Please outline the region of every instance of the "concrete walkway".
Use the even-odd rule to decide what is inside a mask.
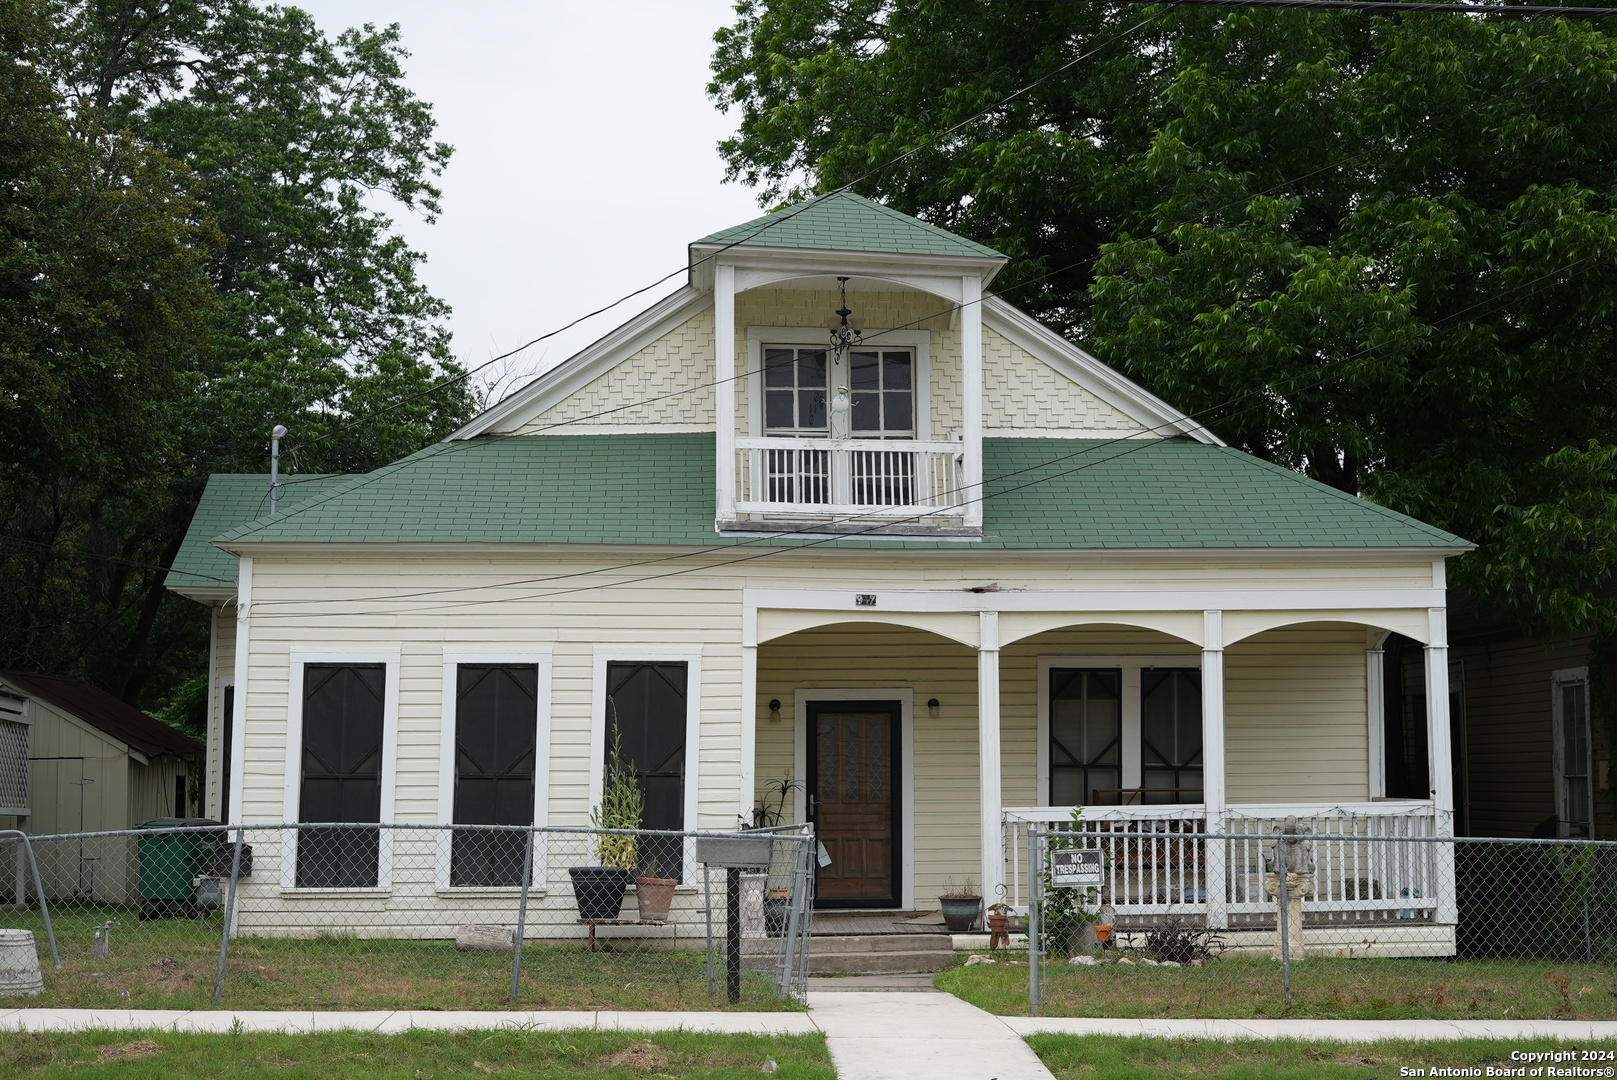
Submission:
[[[0,1008],[0,1031],[163,1030],[186,1032],[271,1031],[296,1033],[339,1029],[391,1033],[414,1029],[547,1031],[589,1029],[651,1032],[677,1030],[711,1033],[825,1034],[839,1080],[885,1080],[923,1076],[943,1080],[1047,1080],[1051,1076],[1022,1039],[1036,1033],[1218,1039],[1294,1039],[1307,1041],[1448,1040],[1464,1038],[1541,1039],[1564,1044],[1617,1041],[1617,1022],[1529,1020],[1456,1021],[1194,1020],[995,1017],[948,994],[881,990],[810,991],[808,1013],[458,1011],[288,1012],[214,1010],[178,1011]]]

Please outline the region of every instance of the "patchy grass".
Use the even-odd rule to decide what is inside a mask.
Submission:
[[[1483,960],[1310,958],[1292,966],[1293,1004],[1288,1010],[1283,1003],[1280,964],[1261,957],[1227,956],[1195,968],[1050,963],[1045,969],[1045,1016],[1220,1018],[1289,1017],[1348,1019],[1617,1019],[1617,968],[1597,964]],[[1026,963],[1004,962],[952,968],[937,975],[935,985],[987,1010],[1003,1015],[1028,1015],[1028,975]]]
[[[692,1080],[736,1080],[759,1077],[766,1059],[777,1062],[776,1080],[835,1080],[823,1037],[579,1031],[569,1032],[510,1031],[455,1033],[417,1031],[395,1035],[342,1032],[290,1035],[250,1033],[213,1035],[164,1033],[94,1032],[11,1035],[0,1041],[0,1076],[28,1080],[195,1080],[274,1078],[278,1080],[419,1080],[429,1077],[485,1078],[501,1076],[539,1080],[590,1077],[612,1078],[660,1076]]]
[[[46,991],[29,1001],[33,1006],[70,1008],[257,1009],[539,1009],[706,1010],[723,1007],[723,970],[717,970],[719,1003],[710,1000],[705,956],[699,951],[624,949],[605,939],[593,955],[576,944],[529,945],[524,949],[521,991],[514,1006],[509,1000],[512,958],[510,952],[459,952],[451,942],[329,936],[309,939],[243,937],[231,942],[221,1005],[211,1003],[218,960],[219,919],[136,921],[132,912],[78,911],[55,923],[64,970],[52,971],[43,933],[37,934]],[[771,974],[745,970],[741,1001],[733,1008],[750,1011],[796,1009],[796,1004],[776,998]],[[96,958],[93,951],[93,926],[115,917],[109,957]]]
[[[1200,1080],[1362,1080],[1401,1076],[1400,1069],[1424,1069],[1427,1076],[1436,1067],[1481,1069],[1484,1075],[1488,1066],[1521,1066],[1510,1058],[1511,1052],[1587,1049],[1611,1050],[1610,1045],[1574,1047],[1570,1044],[1544,1041],[1469,1040],[1434,1042],[1313,1043],[1291,1040],[1225,1042],[1205,1040],[1039,1035],[1028,1038],[1029,1045],[1059,1080],[1160,1080],[1164,1077],[1196,1077]],[[1567,1061],[1559,1064],[1604,1069],[1612,1063]]]

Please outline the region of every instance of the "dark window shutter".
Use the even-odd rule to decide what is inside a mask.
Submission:
[[[460,665],[457,673],[455,777],[453,820],[456,824],[532,826],[536,763],[537,665]],[[527,834],[468,830],[455,832],[452,844],[451,884],[457,886],[520,885]]]
[[[379,664],[330,665],[310,664],[304,667],[303,745],[300,822],[379,822],[386,667]],[[295,880],[299,887],[375,887],[379,881],[380,830],[374,829],[301,829]]]
[[[686,828],[683,816],[688,669],[685,663],[637,663],[613,662],[608,664],[606,735],[608,753],[615,738],[620,739],[623,759],[631,766],[645,798],[644,829],[678,831]],[[643,869],[654,859],[663,877],[681,877],[683,846],[679,837],[647,838],[638,848]]]

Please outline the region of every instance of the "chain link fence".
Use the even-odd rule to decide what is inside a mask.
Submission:
[[[1214,833],[1179,831],[1179,823],[1140,821],[1122,827],[1029,828],[1018,860],[1025,858],[1028,1000],[1031,1015],[1158,1016],[1312,1015],[1360,1018],[1422,1016],[1617,1019],[1617,842],[1371,835],[1343,828],[1318,836],[1307,830]]]
[[[666,1009],[725,1007],[768,1009],[804,997],[807,972],[816,843],[804,827],[722,834],[527,827],[288,824],[165,828],[50,836],[0,833],[0,928],[33,930],[43,963],[45,990],[33,1003],[65,1007],[391,1009],[407,1008]]]

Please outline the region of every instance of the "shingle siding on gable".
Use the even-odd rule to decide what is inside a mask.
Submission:
[[[983,334],[985,359],[985,389],[983,414],[984,436],[1012,436],[1036,434],[1042,437],[1080,438],[1117,434],[1134,434],[1160,438],[1160,433],[1144,431],[1144,425],[1091,394],[1047,364],[987,326]]]
[[[517,434],[542,434],[548,431],[571,434],[628,429],[644,430],[673,426],[686,429],[714,427],[714,393],[713,389],[714,327],[712,311],[708,308],[573,393],[520,429]]]

